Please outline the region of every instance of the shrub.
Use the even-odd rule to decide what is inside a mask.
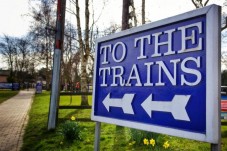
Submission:
[[[67,121],[61,125],[61,128],[60,132],[64,137],[64,139],[70,141],[77,140],[81,140],[81,129],[78,123],[73,121],[69,121],[69,120]]]
[[[159,133],[150,132],[134,129],[129,129],[130,138],[129,142],[129,146],[133,146],[134,144],[139,146],[143,145],[146,149],[153,150],[163,150],[163,149],[167,150],[171,150],[169,141],[166,141],[165,139],[165,135],[157,134]]]
[[[136,145],[140,145],[145,143],[143,143],[144,139],[145,138],[149,139],[147,140],[154,139],[157,141],[162,142],[164,141],[161,139],[164,139],[160,136],[161,135],[156,133],[144,131],[135,129],[129,129],[130,139],[131,142],[135,142]]]

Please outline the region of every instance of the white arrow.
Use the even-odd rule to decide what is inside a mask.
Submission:
[[[120,107],[122,108],[124,113],[130,114],[134,114],[134,112],[131,104],[135,94],[124,94],[123,98],[110,98],[110,92],[105,98],[103,101],[104,106],[105,106],[109,113],[110,107]]]
[[[190,98],[190,95],[175,95],[171,102],[167,101],[153,101],[152,98],[152,93],[141,105],[143,108],[151,118],[152,116],[152,111],[170,112],[171,112],[174,118],[174,119],[179,120],[190,121],[190,119],[188,115],[186,110],[186,106]]]

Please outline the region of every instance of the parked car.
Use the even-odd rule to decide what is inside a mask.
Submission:
[[[221,118],[223,119],[227,119],[227,86],[221,86]]]

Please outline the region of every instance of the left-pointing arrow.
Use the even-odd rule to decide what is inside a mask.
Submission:
[[[110,111],[110,107],[120,107],[122,108],[124,113],[129,114],[134,114],[133,107],[132,109],[132,104],[131,104],[135,94],[124,94],[123,98],[110,98],[110,92],[105,98],[103,101],[103,103],[105,107],[108,111],[108,112]]]
[[[179,120],[190,121],[190,119],[188,115],[186,110],[186,106],[190,98],[190,95],[175,95],[172,100],[173,101],[153,101],[152,96],[152,94],[150,94],[150,95],[141,105],[143,108],[151,118],[152,116],[152,111],[170,112],[171,112],[174,118],[174,119]]]

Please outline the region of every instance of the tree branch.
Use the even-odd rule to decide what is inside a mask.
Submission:
[[[199,8],[197,4],[196,4],[194,0],[191,0],[195,7],[198,8]]]
[[[210,0],[206,0],[206,3],[205,1],[204,6],[206,6],[209,1]]]

